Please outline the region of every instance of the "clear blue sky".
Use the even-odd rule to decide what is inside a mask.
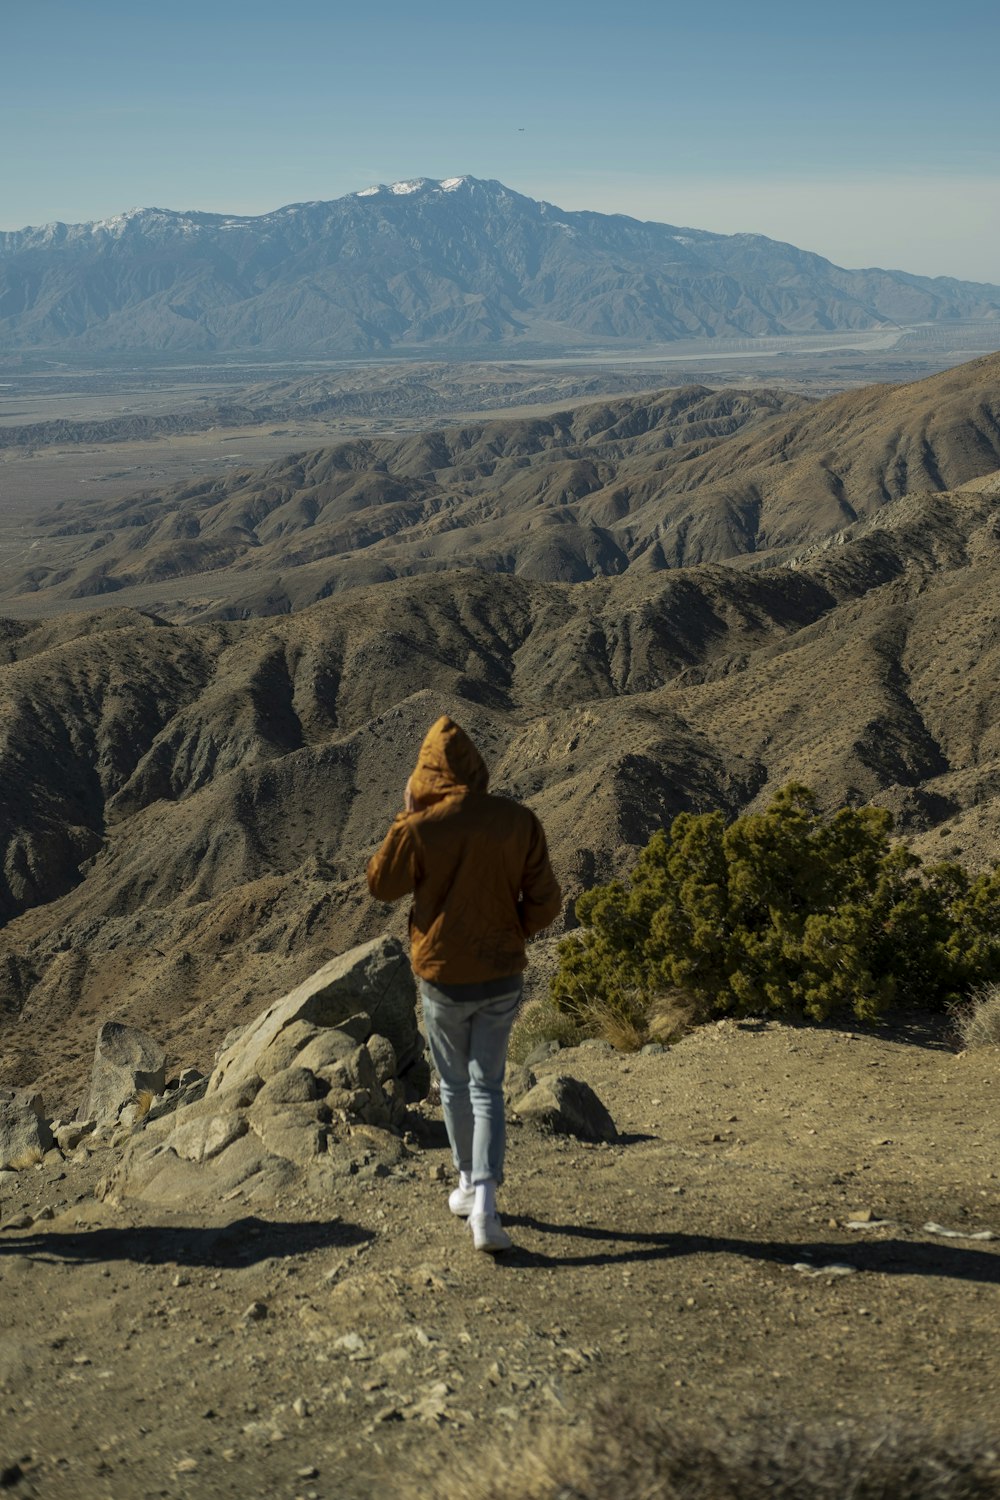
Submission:
[[[0,98],[0,227],[100,218],[136,205],[259,213],[296,200],[334,198],[377,181],[471,173],[560,204],[725,231],[751,230],[794,242],[846,265],[884,265],[1000,282],[1000,5],[959,0],[947,6],[880,0],[823,5],[724,0],[618,4],[585,0],[497,0],[488,6],[450,0],[353,0],[170,0],[8,0],[0,5],[0,39],[4,60]]]

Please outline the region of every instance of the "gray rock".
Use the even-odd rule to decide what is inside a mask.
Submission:
[[[268,1007],[220,1057],[208,1083],[210,1095],[252,1073],[264,1076],[271,1071],[263,1059],[293,1024],[305,1022],[314,1027],[334,1027],[363,1011],[370,1017],[372,1028],[389,1039],[395,1052],[402,1072],[422,1054],[423,1044],[416,1022],[415,988],[407,954],[398,939],[384,936],[332,959],[295,990]],[[281,1066],[288,1066],[292,1058],[284,1058]]]
[[[363,1018],[365,1027],[343,1025],[333,1028],[310,1028],[311,1035],[305,1046],[295,1054],[295,1064],[316,1073],[325,1073],[341,1061],[351,1055],[364,1040],[370,1024],[366,1015],[362,1018],[350,1018],[351,1022]]]
[[[668,1050],[663,1043],[655,1042],[649,1042],[643,1045],[640,1050],[640,1055],[652,1055],[664,1053]]]
[[[277,1109],[284,1106],[304,1103],[318,1099],[326,1090],[322,1088],[315,1074],[306,1067],[294,1065],[272,1075],[265,1083],[254,1103],[254,1110],[256,1114]]]
[[[181,1159],[196,1162],[211,1160],[246,1133],[248,1126],[246,1115],[236,1112],[183,1120],[171,1133],[169,1139],[170,1149]]]
[[[163,1093],[166,1077],[166,1057],[163,1048],[152,1038],[142,1031],[119,1022],[107,1021],[99,1027],[92,1074],[90,1095],[85,1114],[99,1122],[117,1119],[122,1108],[140,1092],[155,1096]]]
[[[319,1117],[316,1106],[300,1104],[273,1111],[257,1112],[256,1107],[251,1116],[252,1127],[269,1154],[304,1167],[327,1153],[329,1134],[326,1122]]]
[[[196,1068],[189,1067],[182,1070],[178,1079],[178,1087],[182,1089],[186,1088],[207,1077]]]
[[[53,1134],[59,1149],[65,1153],[73,1151],[80,1145],[81,1141],[94,1132],[97,1122],[91,1119],[74,1121],[53,1127]]]
[[[505,1085],[504,1094],[506,1103],[512,1105],[530,1091],[537,1082],[537,1077],[532,1068],[525,1064],[508,1069]]]
[[[374,1065],[379,1084],[385,1085],[388,1081],[397,1077],[398,1069],[395,1050],[388,1038],[376,1033],[368,1037],[366,1047]]]
[[[0,1167],[18,1170],[34,1165],[41,1161],[54,1144],[49,1124],[44,1116],[41,1097],[31,1090],[2,1087],[0,1091]]]
[[[514,1108],[522,1118],[557,1134],[567,1134],[590,1140],[614,1140],[618,1133],[611,1116],[603,1103],[588,1084],[568,1076],[550,1076],[544,1078],[515,1103]]]
[[[528,1055],[525,1059],[525,1064],[529,1066],[541,1064],[560,1051],[560,1043],[554,1040],[540,1042]]]

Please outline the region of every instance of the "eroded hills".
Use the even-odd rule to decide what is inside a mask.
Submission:
[[[818,401],[769,390],[710,390],[702,386],[614,399],[541,417],[493,420],[392,439],[354,439],[268,465],[114,501],[69,502],[42,518],[31,550],[9,553],[0,571],[0,601],[39,595],[47,602],[113,594],[172,615],[273,613],[296,609],[350,587],[469,565],[542,582],[573,582],[631,571],[646,574],[711,562],[783,562],[906,494],[951,489],[1000,466],[1000,355],[992,355],[906,386],[874,386]]]
[[[98,1017],[112,1010],[205,1061],[224,1030],[354,941],[406,920],[369,902],[360,871],[395,810],[425,726],[443,710],[454,714],[483,746],[498,790],[529,800],[544,819],[568,898],[624,865],[663,819],[684,808],[747,809],[792,777],[813,784],[825,805],[872,799],[888,805],[924,854],[986,864],[998,857],[1000,746],[996,577],[1000,534],[993,360],[916,385],[813,404],[773,400],[755,435],[746,423],[728,440],[754,459],[771,457],[775,514],[794,515],[795,557],[769,566],[761,555],[660,571],[639,566],[573,583],[477,567],[445,568],[339,591],[294,612],[176,621],[119,607],[4,625],[0,652],[3,862],[0,976],[5,1080],[40,1080],[56,1099],[79,1073]],[[655,463],[674,453],[657,424],[673,398],[617,404],[614,424],[579,411],[559,426],[583,447],[592,426],[606,463],[616,444]],[[528,423],[510,460],[551,454],[553,428]],[[445,438],[436,434],[397,447],[420,476]],[[719,472],[725,444],[694,440],[693,471]],[[501,468],[494,425],[463,439]],[[835,497],[809,530],[806,480]],[[680,392],[676,411],[704,410],[712,395]],[[559,518],[566,505],[549,496],[534,512]],[[189,499],[224,508],[237,501],[223,492]]]

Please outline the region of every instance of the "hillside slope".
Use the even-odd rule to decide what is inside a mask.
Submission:
[[[444,710],[457,716],[482,746],[498,789],[529,800],[544,819],[567,896],[620,867],[664,819],[685,808],[747,809],[791,776],[814,784],[825,804],[876,798],[932,851],[986,863],[1000,855],[1000,754],[997,479],[946,494],[904,497],[795,566],[746,572],[715,566],[562,585],[473,571],[424,576],[334,596],[292,616],[173,625],[123,610],[3,630],[0,647],[0,814],[4,835],[0,972],[4,1078],[63,1084],[91,1044],[93,1020],[112,1009],[205,1056],[230,1024],[352,941],[384,928],[388,914],[367,899],[360,870],[395,810],[425,726]]]
[[[1000,467],[1000,355],[992,355],[909,385],[869,387],[816,402],[765,389],[711,391],[702,386],[614,399],[541,417],[444,428],[395,440],[357,439],[269,465],[112,502],[68,502],[42,519],[30,548],[0,566],[0,600],[35,595],[48,602],[144,589],[142,603],[180,616],[187,608],[239,616],[296,609],[343,589],[467,565],[544,582],[572,582],[633,571],[648,573],[754,555],[755,562],[786,560],[907,494],[952,488]],[[194,606],[170,604],[179,580],[198,578]]]

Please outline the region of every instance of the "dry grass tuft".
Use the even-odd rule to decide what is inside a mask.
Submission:
[[[1000,1446],[977,1434],[938,1439],[921,1430],[866,1427],[778,1427],[762,1419],[736,1428],[680,1426],[665,1416],[649,1416],[624,1406],[606,1405],[581,1427],[544,1427],[512,1450],[501,1447],[465,1465],[459,1460],[438,1477],[421,1477],[410,1495],[429,1500],[529,1500],[846,1500],[1000,1500]]]
[[[704,1007],[689,994],[681,990],[673,989],[656,996],[649,1006],[648,1031],[650,1040],[657,1041],[671,1046],[693,1031],[707,1019]]]
[[[637,990],[619,989],[587,1003],[581,1008],[580,1019],[587,1035],[606,1041],[618,1051],[631,1052],[639,1050],[649,1039],[647,1004],[644,996]]]
[[[586,1033],[573,1018],[563,1013],[546,997],[525,1005],[514,1024],[509,1045],[509,1058],[512,1063],[519,1064],[542,1042],[557,1041],[562,1046],[572,1046],[581,1041]]]
[[[995,983],[981,987],[970,998],[953,1007],[951,1013],[953,1023],[962,1047],[966,1050],[1000,1046],[1000,984]]]

